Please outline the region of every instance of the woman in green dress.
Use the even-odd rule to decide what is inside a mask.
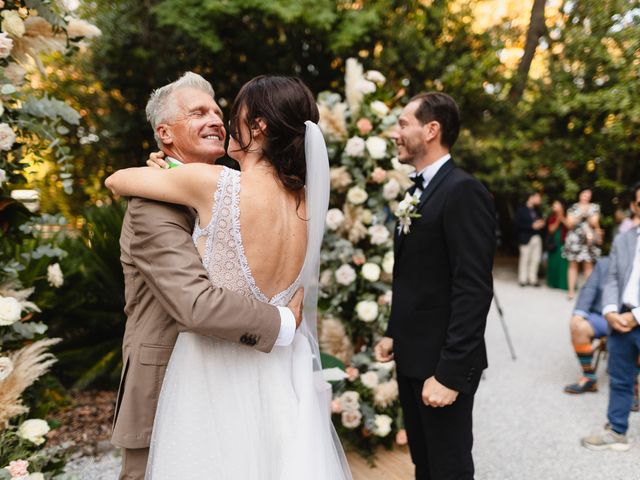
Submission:
[[[566,223],[565,208],[561,201],[555,200],[552,204],[551,213],[547,221],[547,241],[544,243],[548,253],[547,278],[547,285],[552,288],[556,288],[564,290],[568,289],[567,275],[568,265],[568,261],[562,255],[567,229]]]

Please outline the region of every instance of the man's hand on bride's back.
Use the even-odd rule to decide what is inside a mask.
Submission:
[[[300,287],[296,292],[287,306],[293,313],[295,317],[296,323],[296,329],[299,328],[302,321],[303,301],[304,297],[304,288]]]
[[[164,160],[165,154],[161,151],[151,153],[149,158],[146,162],[146,165],[150,167],[160,168],[165,169],[169,167],[168,163]]]

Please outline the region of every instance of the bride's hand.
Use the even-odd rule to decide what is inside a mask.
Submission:
[[[159,168],[165,169],[169,167],[168,163],[163,159],[166,155],[161,151],[151,153],[149,158],[146,162],[146,165],[150,167]]]
[[[299,328],[302,321],[302,316],[304,293],[304,288],[299,288],[296,292],[287,306],[294,314],[296,322],[296,329]]]

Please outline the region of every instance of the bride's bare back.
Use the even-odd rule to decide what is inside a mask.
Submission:
[[[272,174],[260,170],[241,174],[240,212],[241,235],[246,257],[257,285],[264,294],[269,298],[289,287],[296,279],[302,267],[306,251],[307,224],[305,220],[305,210],[304,197],[297,208],[296,195],[285,190]]]
[[[241,246],[253,279],[259,290],[269,299],[291,286],[297,278],[303,265],[306,251],[307,223],[304,219],[306,211],[303,194],[298,206],[295,194],[284,189],[270,170],[257,168],[244,172],[227,173],[239,177],[232,182],[238,182],[239,188],[238,202],[240,238],[235,239]],[[220,189],[222,183],[228,181],[222,167],[203,165],[197,167],[197,175],[190,175],[190,179],[195,180],[199,185],[192,185],[193,191],[198,192],[197,196],[207,200],[195,203],[199,218],[196,227],[196,246],[205,263],[209,260],[206,246],[207,236],[205,231],[213,220],[214,224],[220,219],[212,219],[212,214],[221,209],[215,205],[215,201],[222,202],[234,201],[235,192],[228,196],[222,193],[216,194]],[[224,229],[232,227],[225,224],[212,227]],[[234,210],[234,206],[228,205]]]

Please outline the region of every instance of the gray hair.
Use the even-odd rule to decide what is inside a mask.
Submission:
[[[177,80],[153,91],[151,94],[145,109],[147,119],[150,123],[154,133],[154,137],[159,147],[163,146],[162,142],[156,130],[158,124],[171,121],[175,118],[175,103],[172,99],[172,95],[179,89],[184,88],[195,88],[209,94],[215,99],[215,94],[212,85],[198,74],[188,71]]]

